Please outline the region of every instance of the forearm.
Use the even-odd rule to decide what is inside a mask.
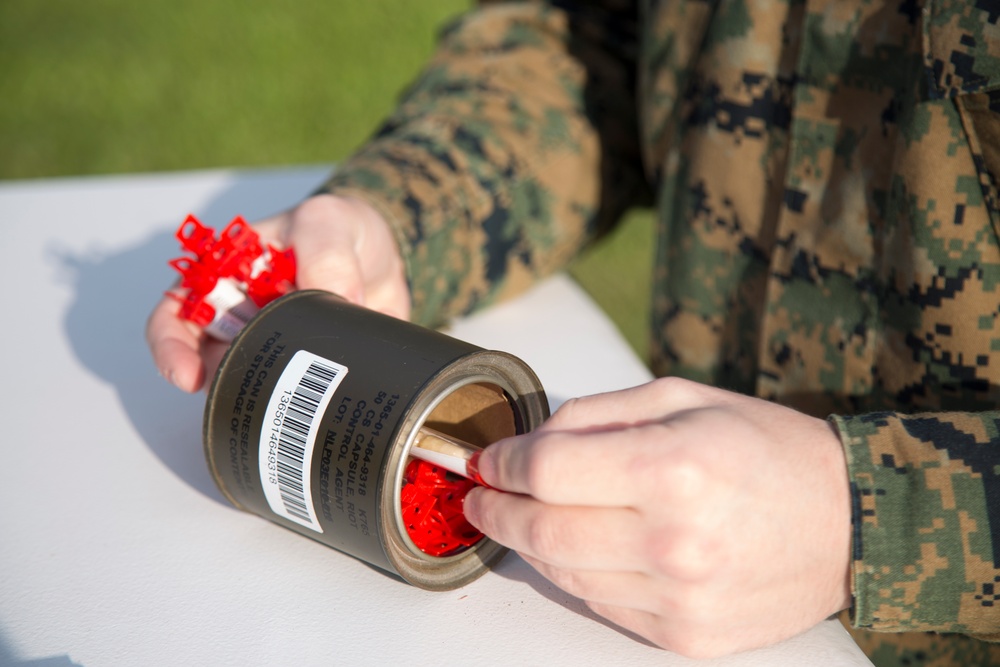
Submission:
[[[1000,428],[1000,412],[906,415],[878,413],[849,418],[834,417],[846,450],[853,497],[853,624],[875,630],[959,632],[993,640],[1000,639]]]
[[[325,189],[366,199],[382,212],[395,230],[406,262],[416,321],[431,324],[521,290],[533,280],[559,268],[593,236],[611,223],[645,186],[639,168],[632,86],[633,33],[626,27],[603,29],[595,18],[581,18],[543,4],[498,4],[470,14],[445,34],[438,53],[380,132],[334,174]]]

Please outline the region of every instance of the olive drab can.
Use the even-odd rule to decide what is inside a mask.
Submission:
[[[264,307],[236,336],[218,368],[207,397],[203,433],[208,466],[219,488],[233,504],[396,575],[413,585],[430,590],[448,590],[464,585],[482,574],[505,554],[505,549],[487,537],[453,555],[431,556],[416,547],[404,528],[400,507],[403,473],[415,435],[424,425],[479,446],[534,429],[548,417],[548,404],[539,380],[526,364],[510,354],[483,349],[432,330],[357,306],[327,292],[310,290],[291,293]]]

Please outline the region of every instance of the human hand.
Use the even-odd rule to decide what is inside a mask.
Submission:
[[[582,599],[599,615],[667,649],[692,657],[711,657],[771,644],[799,633],[850,604],[850,499],[845,457],[837,434],[826,422],[765,401],[674,378],[665,378],[632,389],[569,401],[535,432],[501,441],[483,451],[478,468],[487,484],[502,491],[476,488],[465,498],[465,516],[488,536],[513,549],[556,586]]]
[[[368,204],[358,199],[331,195],[318,195],[307,200],[292,210],[253,224],[263,243],[294,248],[296,255],[296,287],[300,289],[322,289],[333,292],[352,302],[404,319],[409,318],[410,297],[401,256],[391,229],[378,212]],[[228,345],[204,334],[200,327],[177,317],[179,305],[174,299],[164,298],[156,305],[147,322],[146,339],[157,367],[162,375],[184,391],[193,392],[203,387],[206,380],[218,365]]]

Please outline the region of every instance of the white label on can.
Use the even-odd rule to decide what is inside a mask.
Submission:
[[[297,351],[282,372],[269,400],[261,433],[259,451],[259,463],[261,482],[268,503],[274,513],[322,534],[313,505],[311,491],[311,461],[320,421],[334,393],[348,371],[347,367],[304,350]]]

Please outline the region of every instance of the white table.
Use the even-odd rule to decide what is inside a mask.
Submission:
[[[142,341],[146,313],[173,278],[165,260],[179,253],[172,232],[189,211],[218,229],[238,212],[252,219],[278,211],[305,196],[327,174],[327,167],[251,172],[211,172],[0,183],[0,223],[3,233],[0,415],[4,425],[0,459],[0,665],[70,666],[155,665],[303,665],[406,664],[684,665],[690,662],[648,645],[597,619],[577,600],[552,587],[514,554],[469,587],[442,594],[418,590],[350,557],[229,506],[214,487],[203,460],[200,433],[203,395],[184,396],[158,377]],[[547,282],[521,299],[455,325],[452,333],[483,346],[517,353],[535,369],[556,403],[568,397],[642,383],[649,376],[607,320],[572,282],[563,277]],[[782,645],[703,665],[870,665],[836,621],[827,621]]]

